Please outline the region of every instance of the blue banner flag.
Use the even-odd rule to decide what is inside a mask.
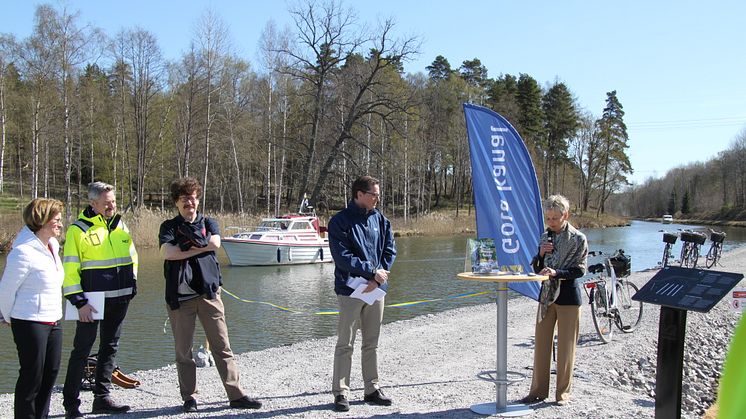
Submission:
[[[503,117],[490,109],[470,104],[463,104],[470,149],[473,187],[478,238],[493,238],[500,270],[525,273],[532,272],[531,259],[538,252],[539,239],[544,227],[540,193],[533,164],[525,144],[511,124]],[[509,288],[538,301],[540,282],[510,282]]]

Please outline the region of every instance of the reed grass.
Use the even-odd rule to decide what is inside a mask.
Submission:
[[[158,234],[161,223],[166,220],[175,217],[177,213],[176,209],[169,211],[143,209],[135,213],[131,212],[122,216],[125,221],[138,248],[153,248],[158,247]],[[227,236],[231,235],[239,230],[246,230],[258,226],[261,219],[261,216],[226,213],[227,214],[206,214],[214,218],[218,221],[221,231],[221,236]]]
[[[392,228],[397,236],[438,236],[459,234],[476,235],[476,224],[474,211],[460,210],[457,216],[455,210],[443,210],[414,217],[410,217],[406,221],[401,217],[391,218]],[[129,229],[138,248],[158,248],[158,232],[162,221],[175,217],[177,213],[175,208],[169,212],[157,209],[144,209],[123,214],[123,218]],[[207,214],[217,219],[223,236],[229,236],[240,230],[250,230],[257,226],[263,216],[242,214],[225,213],[223,214]],[[0,250],[6,251],[22,225],[21,210],[0,213]],[[609,215],[603,215],[597,219],[594,214],[587,213],[583,215],[572,215],[571,222],[579,229],[585,228],[627,225],[626,219]],[[321,224],[326,225],[329,219],[322,217]]]
[[[474,212],[460,211],[457,216],[455,210],[445,210],[409,218],[405,223],[403,216],[390,219],[395,236],[441,236],[457,234],[476,235],[476,220]],[[167,211],[143,209],[135,213],[127,213],[123,217],[132,234],[133,239],[139,248],[158,247],[158,230],[163,221],[176,216],[176,210]],[[240,230],[251,230],[258,225],[263,216],[255,215],[224,213],[226,214],[207,214],[218,220],[223,237],[230,236]],[[570,219],[573,225],[581,229],[603,227],[622,226],[627,224],[627,219],[610,215],[603,215],[597,218],[593,214],[587,213],[583,215],[573,215]],[[321,225],[327,225],[329,218],[321,218]]]
[[[391,219],[392,227],[397,236],[410,236],[414,235],[437,236],[459,234],[474,234],[476,230],[476,222],[473,210],[470,215],[465,211],[459,211],[458,217],[455,210],[433,212],[415,217],[410,217],[405,221],[403,217],[398,217]]]

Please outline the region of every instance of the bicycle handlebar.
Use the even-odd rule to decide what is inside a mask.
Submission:
[[[604,264],[600,263],[598,263],[588,267],[588,270],[589,272],[594,274],[603,272],[605,269],[605,268]]]

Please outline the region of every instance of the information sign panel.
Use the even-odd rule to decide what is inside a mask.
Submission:
[[[706,313],[710,310],[743,278],[743,274],[677,267],[665,267],[649,280],[632,298],[637,301],[686,310]]]

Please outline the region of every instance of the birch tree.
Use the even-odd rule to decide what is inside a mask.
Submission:
[[[133,196],[130,203],[137,207],[141,207],[144,201],[145,180],[153,153],[153,143],[159,139],[159,134],[153,126],[161,121],[154,113],[154,103],[156,95],[160,92],[164,67],[161,52],[154,35],[142,29],[121,31],[118,41],[122,46],[123,57],[117,57],[130,68],[132,80],[128,94],[131,103],[133,136],[134,144],[124,143],[125,151],[130,159],[134,154],[134,179],[130,176],[130,184],[134,186]],[[132,162],[128,159],[128,165],[131,169]]]
[[[269,216],[271,202],[270,197],[272,193],[270,180],[274,178],[275,187],[274,192],[274,214],[280,213],[281,199],[286,160],[286,145],[288,103],[287,90],[289,79],[286,70],[288,66],[286,56],[279,52],[288,49],[288,39],[289,27],[280,32],[272,20],[265,27],[259,41],[259,46],[261,53],[261,60],[267,74],[266,115],[267,139],[267,169],[265,187],[267,199],[267,212]],[[274,123],[278,113],[281,118],[281,132],[278,136],[274,129]],[[277,158],[278,149],[281,155]],[[278,96],[275,100],[275,91]]]
[[[79,13],[70,13],[65,6],[59,11],[48,5],[39,5],[36,11],[35,37],[42,42],[39,47],[48,49],[47,53],[50,58],[62,104],[62,120],[63,158],[65,189],[65,203],[68,212],[72,201],[71,185],[72,163],[71,159],[72,153],[70,121],[71,109],[71,97],[74,86],[74,79],[83,64],[96,56],[100,49],[103,39],[103,33],[89,26],[79,26]],[[48,175],[45,175],[45,196],[48,192]]]
[[[5,155],[7,140],[7,130],[8,122],[7,118],[6,95],[7,88],[6,79],[6,75],[11,62],[11,56],[12,52],[15,48],[15,40],[10,36],[0,34],[0,194],[4,189],[4,173]]]
[[[203,196],[201,203],[203,210],[207,204],[208,176],[210,164],[211,136],[213,124],[216,119],[219,104],[214,104],[214,100],[220,98],[220,93],[223,88],[223,72],[227,55],[228,43],[228,32],[224,22],[214,13],[208,10],[202,17],[196,29],[195,36],[195,41],[198,47],[197,51],[200,65],[203,74],[205,86],[204,157],[203,174],[202,178]]]

